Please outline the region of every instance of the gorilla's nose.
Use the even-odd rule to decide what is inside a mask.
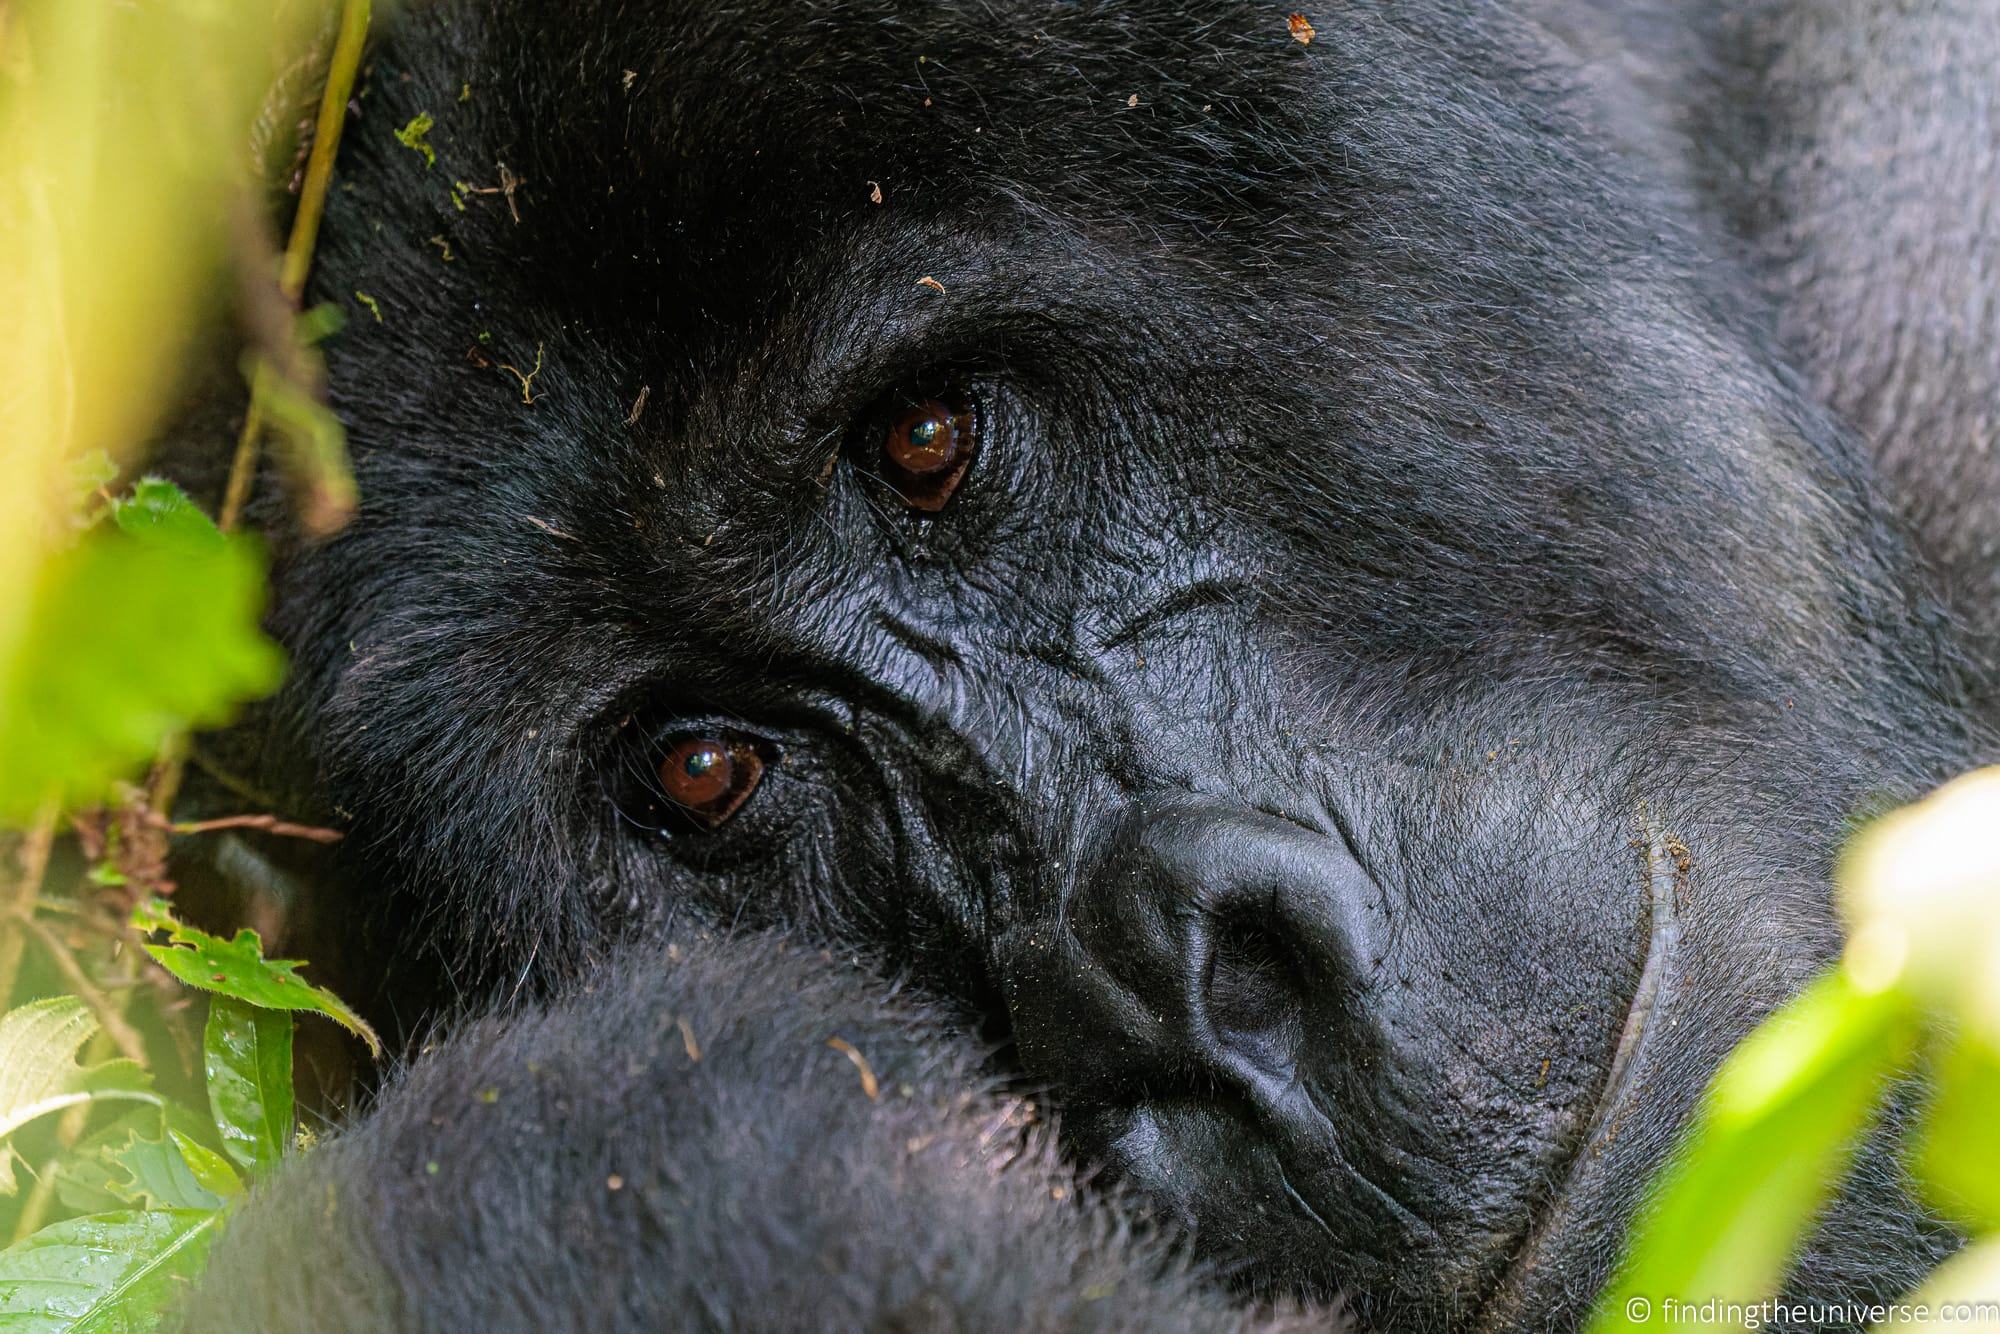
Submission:
[[[1342,840],[1281,818],[1235,806],[1193,803],[1133,812],[1122,824],[1098,873],[1078,887],[1056,923],[1025,926],[1011,934],[1000,964],[1020,1055],[1028,1070],[1069,1097],[1111,1102],[1134,1099],[1189,1079],[1209,1085],[1220,1075],[1248,1093],[1268,1083],[1288,1084],[1303,1043],[1326,1038],[1359,982],[1377,909],[1373,884]]]

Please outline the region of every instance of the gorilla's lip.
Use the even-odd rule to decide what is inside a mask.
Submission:
[[[1586,1213],[1600,1152],[1617,1132],[1657,1028],[1682,927],[1674,906],[1679,862],[1670,850],[1664,833],[1642,810],[1641,819],[1645,834],[1649,944],[1624,1025],[1601,1092],[1572,1154],[1560,1187],[1530,1225],[1507,1268],[1483,1306],[1479,1327],[1487,1332],[1516,1328],[1531,1293],[1531,1279],[1543,1254]]]

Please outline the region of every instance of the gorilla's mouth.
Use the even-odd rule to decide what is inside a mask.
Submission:
[[[1536,1285],[1536,1274],[1566,1233],[1602,1212],[1602,1151],[1618,1133],[1637,1089],[1662,1008],[1681,931],[1674,905],[1679,864],[1662,831],[1642,812],[1641,819],[1646,831],[1645,867],[1648,945],[1638,982],[1599,1097],[1568,1160],[1568,1171],[1547,1205],[1531,1223],[1501,1279],[1485,1303],[1479,1325],[1482,1330],[1509,1330],[1520,1326]]]

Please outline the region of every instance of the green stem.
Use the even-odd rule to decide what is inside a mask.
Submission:
[[[304,181],[280,271],[280,289],[293,309],[299,306],[309,274],[349,100],[357,76],[371,18],[372,0],[345,0],[341,24],[320,105]],[[260,395],[254,392],[238,441],[219,516],[219,527],[230,532],[238,526],[254,478],[265,413]]]

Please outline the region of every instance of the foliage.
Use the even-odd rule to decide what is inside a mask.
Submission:
[[[96,1334],[150,1327],[149,1315],[167,1308],[177,1282],[197,1274],[222,1217],[213,1210],[163,1209],[147,1211],[110,1213],[72,1219],[47,1227],[0,1254],[0,1325],[23,1334]]]
[[[178,822],[173,811],[192,729],[216,726],[279,683],[283,657],[261,631],[266,566],[259,542],[236,532],[266,426],[283,444],[302,532],[326,534],[352,511],[352,483],[312,343],[333,330],[324,315],[297,309],[371,10],[366,0],[148,0],[144,5],[0,0],[0,400],[0,1330],[148,1330],[202,1264],[236,1197],[298,1148],[292,1045],[297,1015],[317,1012],[377,1047],[375,1036],[344,1002],[300,976],[296,961],[267,958],[254,931],[214,936],[179,919],[165,903],[175,842],[233,827],[326,841],[339,835],[260,814]],[[216,519],[172,482],[138,474],[144,442],[158,430],[188,350],[213,336],[218,313],[242,311],[251,402]],[[320,106],[285,255],[257,232],[267,178],[289,173],[304,111]]]
[[[84,1003],[75,997],[54,997],[25,1005],[0,1016],[0,1141],[32,1119],[90,1100],[123,1098],[155,1101],[147,1074],[133,1061],[115,1059],[84,1068],[74,1063],[77,1054],[99,1026]]]
[[[30,1121],[94,1099],[144,1099],[152,1116],[122,1119],[106,1134],[82,1141],[44,1166],[45,1172],[96,1181],[104,1192],[134,1207],[86,1214],[33,1231],[0,1253],[0,1329],[57,1330],[145,1328],[174,1295],[176,1281],[198,1274],[207,1246],[245,1185],[275,1167],[292,1143],[295,1117],[291,1061],[293,1011],[313,1011],[335,1019],[373,1042],[373,1035],[337,998],[297,977],[291,963],[264,959],[256,935],[246,930],[227,942],[179,922],[155,899],[134,911],[133,929],[165,935],[167,944],[146,944],[148,952],[203,961],[202,988],[213,992],[204,1039],[207,1112],[169,1106],[151,1091],[146,1072],[127,1059],[80,1068],[74,1055],[97,1030],[97,1022],[81,999],[60,996],[23,1005],[0,1018],[0,1144]]]
[[[145,951],[159,964],[185,984],[257,1008],[284,1011],[309,1011],[324,1014],[360,1037],[379,1055],[380,1045],[372,1029],[342,1001],[322,989],[306,984],[297,975],[298,961],[265,959],[256,933],[243,928],[227,941],[179,923],[162,901],[156,899],[140,906],[133,915],[133,925],[140,930],[165,933],[165,942],[144,944]]]
[[[0,819],[24,821],[50,799],[67,808],[105,800],[115,781],[152,756],[166,738],[192,726],[224,723],[237,702],[269,692],[283,666],[278,651],[257,628],[264,587],[262,559],[250,539],[224,536],[176,487],[148,478],[110,507],[116,523],[93,527],[71,548],[45,559],[30,592],[24,630],[11,655],[0,663]]]

